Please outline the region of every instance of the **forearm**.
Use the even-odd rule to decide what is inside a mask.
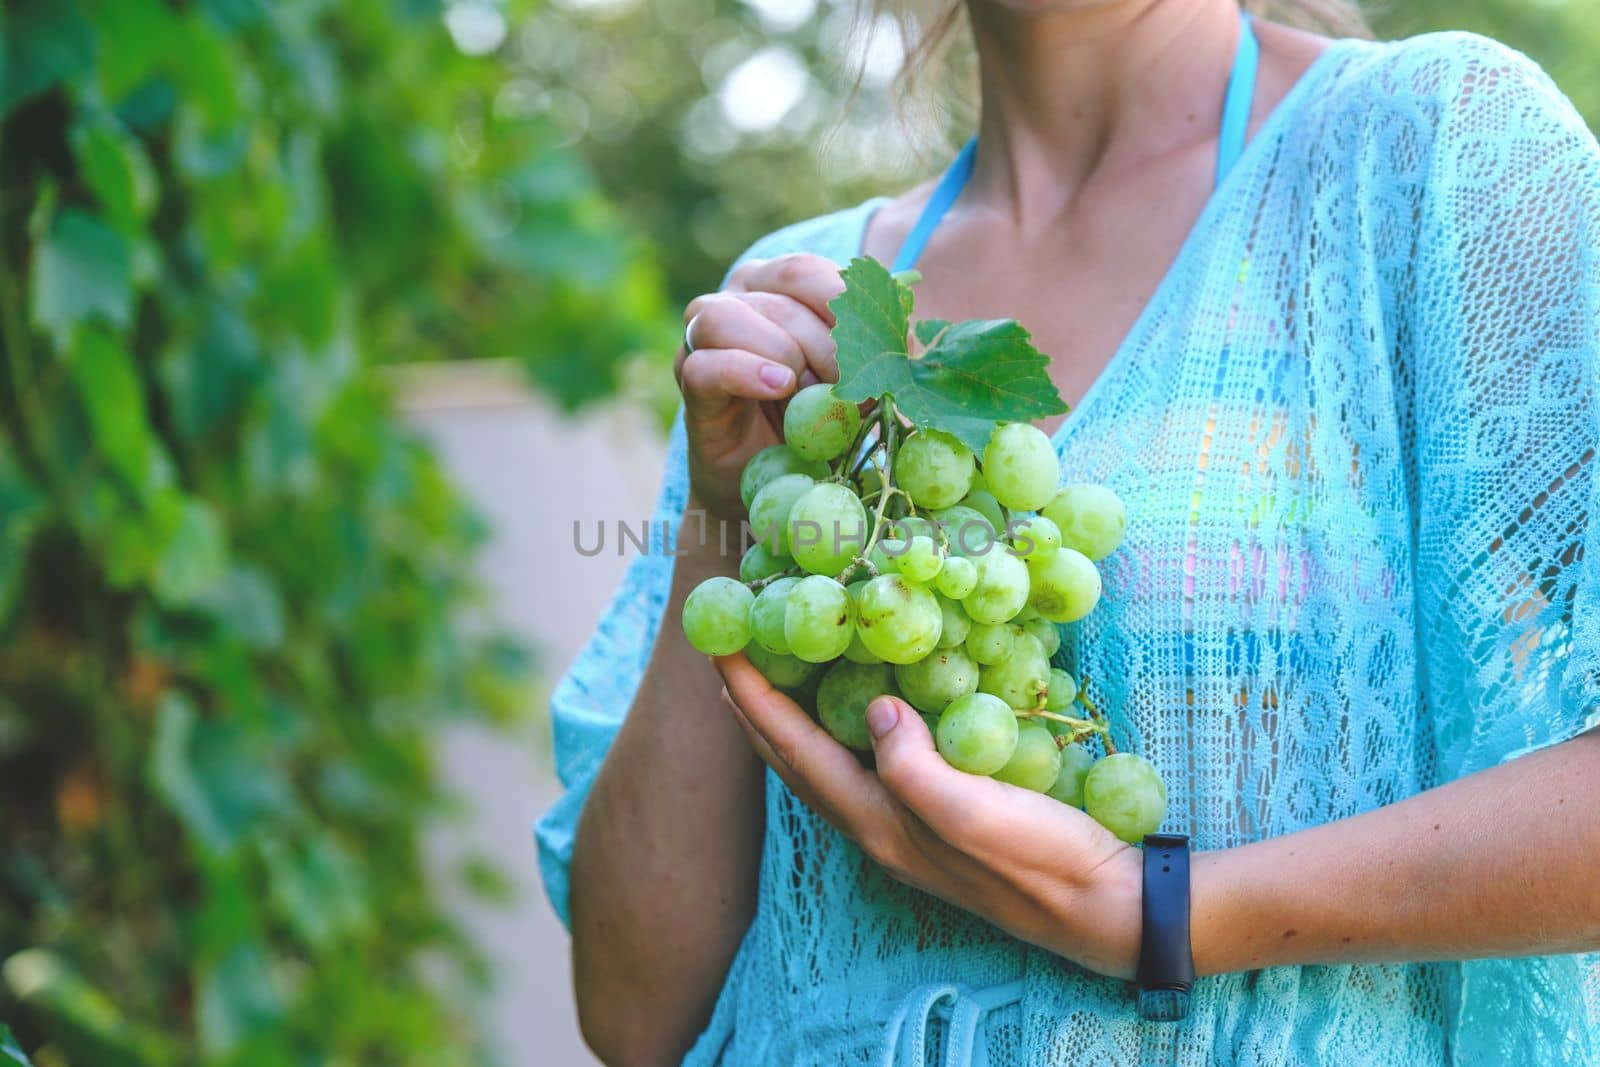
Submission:
[[[1600,854],[1600,734],[1592,733],[1373,811],[1279,838],[1195,857],[1192,920],[1196,969],[1205,974],[1290,964],[1444,960],[1584,951],[1600,947],[1600,895],[1595,882],[1595,856]]]
[[[684,596],[702,579],[734,569],[713,550],[678,559],[671,596],[651,660],[636,699],[598,775],[578,829],[571,872],[574,973],[581,1022],[588,1041],[612,1063],[676,1063],[703,1026],[753,912],[763,823],[763,767],[720,704],[721,682],[712,666],[688,645],[677,622]]]

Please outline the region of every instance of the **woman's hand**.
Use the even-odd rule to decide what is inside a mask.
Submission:
[[[739,654],[715,660],[726,685],[724,696],[759,755],[801,798],[899,880],[981,916],[1016,937],[1045,948],[1099,973],[1129,979],[1135,972],[1140,939],[1141,869],[1140,855],[1083,813],[1045,796],[953,768],[939,756],[925,723],[903,700],[881,696],[868,710],[868,725],[874,739],[877,771],[870,772]]]
[[[837,265],[816,255],[796,254],[745,263],[733,272],[724,291],[697,297],[685,309],[686,332],[695,351],[679,353],[674,369],[684,400],[691,488],[696,500],[719,518],[739,518],[745,513],[739,494],[739,479],[746,461],[758,451],[781,440],[780,404],[798,389],[815,382],[838,380],[830,331],[834,320],[826,304],[844,288]]]

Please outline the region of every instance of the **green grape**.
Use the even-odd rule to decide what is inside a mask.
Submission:
[[[989,553],[999,538],[997,529],[985,515],[969,507],[960,504],[931,513],[943,533],[951,556],[974,557]]]
[[[973,693],[952,702],[940,715],[935,731],[936,744],[940,753],[951,766],[968,773],[986,775],[998,770],[1009,761],[1016,747],[1018,735],[1018,723],[1013,711],[998,698],[982,693]]]
[[[794,504],[817,483],[806,474],[785,474],[774,478],[757,492],[749,509],[749,524],[754,536],[776,554],[785,555],[790,554],[788,519]]]
[[[984,453],[983,471],[990,491],[1001,505],[1014,511],[1034,511],[1049,503],[1056,492],[1061,478],[1058,461],[1049,437],[1036,428],[1025,423],[1006,423],[995,427]]]
[[[756,595],[749,612],[749,624],[754,643],[771,653],[789,655],[791,650],[785,635],[785,624],[787,597],[800,579],[795,577],[784,577],[775,580],[765,587]]]
[[[928,537],[936,541],[940,540],[940,525],[936,518],[922,515],[907,516],[892,520],[887,525],[887,536],[906,543],[918,536]]]
[[[1049,662],[1037,640],[1025,632],[1013,637],[1012,653],[1004,662],[981,669],[978,691],[998,696],[1014,709],[1027,710],[1042,706],[1049,681]]]
[[[959,647],[934,651],[916,663],[897,665],[894,669],[896,681],[905,699],[920,711],[937,712],[957,699],[975,692],[978,684],[979,668]]]
[[[1040,644],[1047,657],[1053,656],[1059,648],[1061,643],[1061,636],[1056,624],[1037,616],[1021,624],[1026,632],[1032,635]]]
[[[740,561],[739,576],[743,582],[753,582],[777,575],[793,566],[793,560],[789,557],[772,553],[765,542],[757,541],[746,552]]]
[[[682,625],[686,636],[693,647],[704,655],[717,656],[729,655],[745,647],[750,641],[750,612],[754,596],[744,584],[730,577],[714,577],[700,583],[686,598],[682,611]]]
[[[906,542],[890,537],[885,537],[878,540],[867,555],[867,559],[879,574],[893,574],[898,572],[898,556],[904,553]]]
[[[816,699],[822,678],[823,665],[805,664],[801,661],[804,666],[812,668],[810,675],[802,683],[781,690],[789,699],[795,703],[813,720],[817,719]]]
[[[834,395],[831,384],[817,383],[800,390],[789,400],[784,417],[784,432],[787,446],[804,460],[825,461],[834,459],[846,452],[855,438],[860,426],[860,415],[857,406]]]
[[[1143,757],[1129,753],[1118,753],[1099,760],[1090,770],[1083,784],[1084,806],[1089,815],[1120,839],[1131,844],[1139,842],[1144,836],[1157,830],[1164,816],[1167,802],[1167,790],[1156,768]]]
[[[954,504],[968,493],[975,468],[973,453],[954,436],[939,430],[919,430],[906,439],[896,454],[893,472],[898,485],[908,493],[916,507],[927,509],[943,508]]]
[[[1049,672],[1046,710],[1062,714],[1071,706],[1077,695],[1078,687],[1076,681],[1070,673],[1060,668],[1052,667]]]
[[[844,587],[830,577],[811,575],[801,579],[790,591],[786,599],[784,633],[792,655],[811,663],[822,663],[838,658],[849,645],[854,634],[853,611],[850,598]]]
[[[890,663],[899,664],[912,663],[924,657],[935,648],[939,637],[942,618],[935,595],[925,587],[898,575],[881,575],[868,581],[857,597],[857,632],[868,650]]]
[[[1018,734],[1014,752],[1006,764],[992,774],[995,779],[1038,793],[1045,793],[1054,785],[1061,770],[1062,759],[1053,735],[1043,726],[1033,721],[1021,721],[1018,726]]]
[[[1034,608],[1030,604],[1023,607],[1010,621],[1019,624],[1023,624],[1033,619],[1042,618]]]
[[[1044,508],[1043,513],[1059,527],[1064,545],[1075,549],[1097,562],[1109,555],[1120,545],[1126,530],[1127,516],[1124,505],[1114,492],[1105,486],[1093,484],[1074,484],[1062,488]]]
[[[869,465],[862,470],[857,478],[861,499],[866,500],[881,490],[883,485],[882,473],[878,468]]]
[[[840,574],[865,547],[867,526],[866,510],[851,489],[837,483],[825,482],[811,486],[792,504],[787,521],[788,546],[797,564],[809,572],[831,577]]]
[[[844,658],[857,664],[873,664],[885,662],[865,646],[861,639],[858,628],[854,628],[851,641],[843,653]],[[846,588],[851,600],[852,620],[857,616],[860,590],[867,584],[867,579],[863,578],[853,582]]]
[[[816,706],[820,723],[834,739],[849,748],[870,752],[872,744],[865,718],[866,706],[880,695],[898,695],[892,669],[886,664],[859,664],[843,660],[828,668],[817,695]]]
[[[968,614],[975,622],[990,623],[1002,623],[1014,617],[1028,602],[1030,581],[1028,568],[1022,560],[1003,550],[997,550],[974,558],[977,579],[975,588],[962,602]]]
[[[778,688],[792,691],[805,685],[820,669],[820,665],[809,663],[791,655],[771,652],[752,641],[744,651],[749,660],[768,681]]]
[[[952,555],[946,559],[935,580],[935,588],[943,595],[953,600],[959,601],[972,592],[977,583],[977,570],[972,561],[964,557]]]
[[[981,470],[975,471],[972,479],[970,492],[982,492],[986,493],[989,491],[987,482]],[[997,528],[1004,525],[1003,523],[998,523]]]
[[[1044,618],[1060,623],[1074,622],[1088,615],[1099,600],[1102,589],[1101,577],[1093,562],[1077,550],[1065,547],[1047,556],[1031,558],[1028,569],[1031,584],[1030,603]]]
[[[804,474],[814,479],[825,478],[828,474],[827,463],[802,459],[786,446],[779,444],[766,447],[754,455],[746,464],[741,474],[740,483],[741,501],[747,510],[751,507],[758,492],[774,479],[786,474]]]
[[[884,557],[888,562],[888,568],[891,573],[898,572],[899,560],[910,548],[910,539],[893,536],[886,536],[877,543],[876,549],[881,551]]]
[[[995,530],[1002,530],[1006,524],[1006,516],[998,501],[986,488],[980,489],[975,487],[958,505],[983,515]]]
[[[904,551],[895,561],[898,572],[911,580],[923,583],[931,582],[940,572],[943,561],[939,547],[936,541],[924,535],[917,535],[908,542]]]
[[[959,602],[940,596],[938,600],[942,616],[940,636],[937,645],[938,649],[962,647],[970,632],[972,624]]]
[[[859,664],[876,664],[886,662],[874,653],[861,641],[859,632],[852,634],[852,640],[843,653],[843,659]]]
[[[1076,807],[1082,807],[1084,802],[1084,782],[1095,761],[1093,755],[1080,743],[1071,743],[1060,750],[1060,770],[1055,781],[1047,791],[1048,795],[1061,802]]]
[[[1028,516],[1013,521],[1011,528],[1011,545],[1015,553],[1026,560],[1038,556],[1046,555],[1058,549],[1062,542],[1061,532],[1054,522],[1043,516]]]
[[[1003,662],[1012,656],[1014,638],[1012,628],[1004,623],[994,624],[972,623],[965,645],[968,655],[981,665],[992,666]]]

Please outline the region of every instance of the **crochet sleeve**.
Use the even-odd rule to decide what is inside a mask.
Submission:
[[[1452,91],[1442,98],[1418,233],[1416,301],[1412,313],[1417,610],[1424,714],[1430,716],[1444,777],[1457,776],[1569,738],[1600,724],[1600,529],[1591,521],[1597,501],[1595,453],[1600,434],[1597,364],[1600,353],[1600,150],[1576,111],[1537,67],[1519,54],[1481,38],[1451,34]]]

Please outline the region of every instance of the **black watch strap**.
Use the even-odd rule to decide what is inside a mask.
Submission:
[[[1188,1013],[1189,995],[1195,977],[1190,936],[1190,857],[1188,836],[1174,834],[1151,834],[1144,837],[1143,874],[1142,935],[1137,978],[1139,1012],[1145,1019],[1176,1022]]]

